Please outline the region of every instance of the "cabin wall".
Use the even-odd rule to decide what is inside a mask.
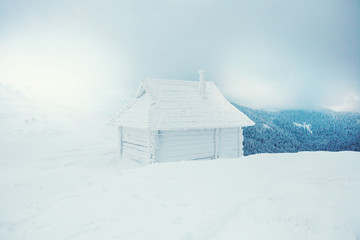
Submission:
[[[239,156],[243,156],[244,155],[243,146],[244,137],[243,134],[243,128],[239,128]]]
[[[124,127],[119,130],[120,136],[120,152],[122,157],[148,164],[152,162],[168,162],[186,160],[208,159],[219,158],[235,158],[243,155],[243,139],[242,128],[229,128],[207,129],[203,129],[176,131],[155,131],[150,133],[145,130]]]
[[[159,131],[157,141],[156,162],[164,162],[186,160],[204,159],[215,158],[215,129],[204,129],[202,130],[195,130],[173,131]]]
[[[221,128],[219,132],[219,139],[218,156],[221,158],[231,158],[238,157],[239,155],[239,128]]]
[[[123,127],[121,133],[122,133],[121,140],[121,144],[122,150],[121,148],[122,157],[124,158],[133,160],[141,162],[145,164],[146,164],[150,163],[149,150],[149,135],[147,131],[142,129],[139,129]]]
[[[242,128],[220,128],[219,131],[218,135],[219,135],[218,157],[223,158],[231,158],[238,157],[243,155],[243,139]]]

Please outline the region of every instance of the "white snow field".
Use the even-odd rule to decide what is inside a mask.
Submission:
[[[0,85],[0,240],[45,240],[152,239],[156,240],[165,239],[193,240],[198,239],[331,239],[360,239],[360,152],[306,152],[294,154],[261,154],[235,159],[223,159],[200,161],[167,163],[138,166],[132,162],[118,162],[116,129],[106,125],[104,118],[95,114],[83,115],[77,111],[32,100]]]
[[[311,153],[305,152],[296,154],[269,154],[255,155],[238,159],[224,159],[201,161],[156,164],[134,169],[122,170],[114,165],[90,165],[68,161],[60,157],[56,159],[45,159],[27,163],[2,165],[0,169],[0,239],[131,239],[319,239],[360,239],[360,153],[348,152],[335,153],[319,152]]]

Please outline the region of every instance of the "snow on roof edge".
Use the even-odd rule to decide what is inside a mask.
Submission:
[[[188,121],[189,119],[179,122],[179,127],[174,123],[168,125],[166,118],[164,123],[156,121],[154,122],[154,115],[156,119],[163,114],[155,113],[151,113],[153,108],[159,105],[166,104],[167,100],[174,101],[178,101],[180,109],[187,109],[187,105],[182,103],[182,98],[186,99],[192,96],[196,102],[196,100],[194,89],[199,82],[198,81],[178,80],[151,78],[144,78],[140,81],[140,85],[136,95],[136,98],[111,120],[111,125],[120,126],[132,127],[151,130],[177,130],[207,128],[245,127],[252,126],[256,124],[246,115],[230,103],[212,81],[207,81],[211,98],[217,103],[222,103],[223,106],[227,106],[224,110],[225,117],[222,119],[216,116],[212,121],[210,116],[210,121],[201,120],[206,116],[200,117],[196,114],[201,112],[202,107],[197,110],[192,109],[195,119],[197,115],[198,120],[194,121],[195,125]],[[142,118],[147,118],[147,121],[143,121],[141,125],[137,124],[136,121],[121,120],[122,116],[127,114],[125,113],[137,104],[144,104],[144,100],[138,103],[138,100],[143,98],[143,91],[149,97],[146,101],[150,108],[144,113],[144,109],[140,109],[138,116],[132,115],[132,119]],[[178,90],[178,88],[183,89],[178,91],[176,96],[168,95],[164,95],[163,92],[159,92],[159,90],[165,91],[170,90]],[[191,90],[195,95],[188,95]],[[215,102],[213,101],[209,101],[208,106]],[[222,112],[221,110],[216,110],[218,114]],[[232,113],[235,117],[230,117]],[[165,109],[165,115],[168,114]],[[135,106],[138,110],[139,106]],[[182,91],[185,91],[184,96]],[[178,117],[182,118],[180,114]],[[163,108],[160,112],[164,110]],[[200,120],[200,122],[195,122]]]

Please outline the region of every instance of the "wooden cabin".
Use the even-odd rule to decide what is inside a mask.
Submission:
[[[135,99],[112,120],[112,124],[118,127],[120,143],[120,154],[122,158],[131,159],[145,164],[157,162],[167,162],[174,161],[238,157],[243,155],[243,127],[255,125],[253,121],[227,101],[213,82],[205,81],[204,71],[200,71],[200,81],[167,80],[157,79],[146,79],[142,80]]]

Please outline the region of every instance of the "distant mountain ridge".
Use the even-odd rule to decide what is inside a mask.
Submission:
[[[248,127],[244,129],[244,154],[249,155],[259,153],[277,153],[288,152],[311,151],[360,151],[360,113],[336,112],[329,110],[293,110],[273,111],[258,110],[238,105],[234,103],[232,104],[244,113],[257,124],[252,127]]]

